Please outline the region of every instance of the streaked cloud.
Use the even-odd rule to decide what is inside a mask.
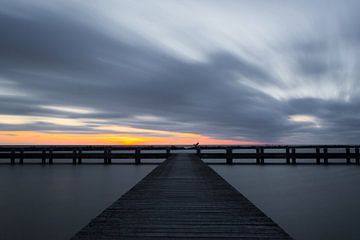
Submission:
[[[29,132],[43,137],[61,135],[63,140],[72,134],[79,141],[81,134],[93,135],[100,142],[105,135],[112,139],[128,137],[129,142],[155,142],[200,140],[205,142],[224,141],[239,143],[247,142],[292,143],[356,143],[360,140],[359,115],[356,110],[360,108],[359,62],[360,45],[359,16],[360,2],[353,0],[338,1],[308,0],[299,2],[274,0],[268,1],[178,1],[166,0],[144,1],[87,1],[3,0],[0,9],[0,28],[4,34],[0,34],[0,129],[4,134]]]

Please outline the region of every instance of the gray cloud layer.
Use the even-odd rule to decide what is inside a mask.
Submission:
[[[101,121],[114,125],[125,125],[139,128],[199,133],[213,138],[281,143],[291,142],[296,143],[357,143],[360,139],[360,112],[359,63],[358,54],[360,49],[359,18],[354,9],[359,4],[351,1],[329,3],[326,15],[316,12],[321,1],[281,6],[280,1],[261,5],[246,1],[241,5],[231,1],[222,4],[210,1],[206,3],[159,1],[155,5],[112,1],[96,4],[85,1],[48,3],[44,1],[1,1],[0,24],[0,115],[12,115],[87,119],[87,126],[64,126],[41,122],[18,124],[0,124],[0,131],[32,130],[45,132],[54,130],[85,133],[104,132],[93,128]],[[70,106],[95,109],[85,114],[58,111],[42,106]]]

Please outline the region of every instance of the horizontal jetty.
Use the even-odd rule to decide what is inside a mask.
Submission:
[[[337,160],[337,163],[352,164],[359,164],[360,155],[359,151],[360,145],[250,145],[223,145],[219,146],[209,145],[177,146],[98,146],[100,145],[86,146],[79,145],[73,146],[55,146],[51,145],[43,146],[26,146],[12,145],[6,146],[2,145],[0,148],[0,163],[19,164],[23,164],[28,160],[35,160],[43,164],[52,164],[59,160],[65,160],[73,164],[81,164],[86,159],[88,163],[95,162],[102,158],[103,164],[110,164],[115,162],[112,160],[132,160],[136,164],[142,163],[142,159],[166,159],[173,153],[196,153],[200,159],[223,159],[225,164],[233,164],[236,159],[238,164],[243,160],[255,160],[249,163],[260,164],[271,163],[271,161],[266,162],[266,160],[276,159],[284,160],[277,163],[288,164],[296,164],[298,160],[304,159],[315,164],[328,164],[332,160]]]
[[[196,154],[174,154],[155,169],[135,186],[94,219],[74,236],[72,240],[127,239],[197,239],[201,238],[224,239],[292,239],[289,235],[240,193],[204,163],[200,159]]]

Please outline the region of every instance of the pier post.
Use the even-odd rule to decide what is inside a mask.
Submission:
[[[23,158],[24,151],[22,148],[20,151],[19,164],[23,164],[23,162],[24,156]]]
[[[261,155],[260,160],[261,162],[259,163],[264,164],[264,149],[262,146],[260,149],[260,157]]]
[[[82,155],[81,157],[82,153],[82,149],[79,149],[77,153],[78,153],[78,164],[82,164]]]
[[[136,148],[135,151],[135,164],[140,164],[141,162],[141,149],[140,148]]]
[[[290,164],[290,151],[289,147],[286,147],[286,163],[289,164]]]
[[[233,163],[232,149],[231,148],[227,148],[226,151],[226,163],[229,164],[233,164]]]
[[[324,164],[328,164],[328,157],[327,152],[328,154],[328,150],[325,146],[323,149],[324,157]]]
[[[201,149],[199,148],[197,148],[196,151],[197,156],[199,156],[200,158],[201,153]]]
[[[296,164],[296,149],[294,146],[292,149],[292,164]]]
[[[316,164],[320,164],[320,148],[318,147],[316,147]]]
[[[53,164],[53,149],[50,149],[49,152],[49,164]]]
[[[356,155],[355,160],[356,164],[359,164],[360,155],[359,154],[359,147],[356,147],[355,150],[355,157]]]
[[[346,149],[346,158],[347,164],[350,164],[351,162],[350,153],[350,149],[348,146]]]
[[[258,147],[256,147],[256,164],[260,164],[260,148]]]
[[[11,158],[10,158],[11,160],[11,164],[14,164],[15,162],[15,151],[13,148],[11,151]]]
[[[42,164],[46,164],[46,151],[44,148],[42,151]]]
[[[108,164],[111,164],[112,163],[111,152],[112,151],[110,147],[107,152],[108,160]]]
[[[108,164],[108,153],[106,148],[104,151],[104,164]]]
[[[77,156],[77,152],[75,148],[73,151],[73,164],[76,164]]]
[[[170,150],[170,148],[167,148],[166,151],[167,158],[169,158],[171,153]]]

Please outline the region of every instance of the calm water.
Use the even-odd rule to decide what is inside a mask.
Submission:
[[[0,240],[33,239],[67,239],[118,198],[156,166],[153,165],[113,165],[109,166],[99,165],[55,165],[51,166],[31,165],[17,166],[0,165]],[[358,226],[358,221],[360,214],[360,189],[358,185],[360,181],[360,167],[352,166],[299,166],[251,166],[243,165],[239,166],[213,165],[212,167],[294,237],[298,239],[359,239],[360,233]]]
[[[217,172],[287,231],[290,235],[299,240],[317,240],[321,239],[332,240],[360,239],[359,217],[360,215],[360,166],[323,166],[307,165],[287,166],[283,165],[279,166],[230,166],[222,165],[220,166],[211,166]]]
[[[28,239],[45,240],[68,239],[92,219],[134,185],[156,166],[154,165],[113,165],[109,166],[99,165],[80,165],[76,166],[70,165],[29,165],[17,166],[0,165],[0,240],[7,240]]]

